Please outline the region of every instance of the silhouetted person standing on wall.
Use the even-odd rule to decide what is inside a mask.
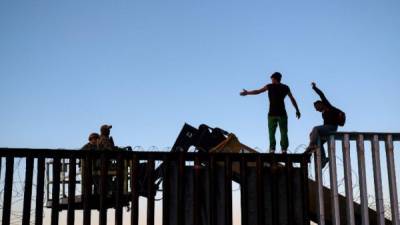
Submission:
[[[281,145],[282,153],[286,153],[289,145],[288,134],[288,120],[284,99],[288,95],[292,103],[296,110],[296,117],[299,119],[301,115],[296,101],[287,85],[281,83],[282,75],[278,72],[276,72],[271,75],[271,79],[272,83],[266,85],[262,88],[257,90],[248,91],[244,89],[240,94],[241,96],[252,95],[257,95],[262,93],[268,91],[269,102],[270,102],[268,117],[269,138],[270,144],[270,152],[274,154],[276,147],[276,141],[275,136],[276,130],[279,125],[281,135],[281,139],[280,144]]]
[[[314,102],[314,106],[317,111],[322,113],[324,124],[319,126],[314,127],[310,135],[310,142],[309,146],[305,152],[311,152],[318,148],[318,138],[322,137],[321,140],[321,154],[322,168],[327,164],[329,160],[326,156],[323,145],[326,141],[325,137],[330,133],[336,132],[339,126],[343,126],[345,123],[346,117],[345,113],[333,106],[331,104],[327,99],[324,94],[321,90],[317,88],[316,84],[313,81],[312,86],[313,90],[319,95],[321,100]]]

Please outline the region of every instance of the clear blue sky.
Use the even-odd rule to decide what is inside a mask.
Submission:
[[[250,146],[257,146],[265,150],[267,146],[267,116],[268,104],[267,95],[239,97],[241,88],[258,88],[269,82],[269,74],[275,71],[283,72],[283,82],[289,85],[299,104],[303,117],[298,121],[288,99],[289,129],[292,150],[298,145],[306,143],[311,127],[322,122],[321,117],[311,106],[318,97],[310,90],[310,81],[316,81],[333,104],[347,112],[348,122],[342,130],[373,131],[399,131],[400,67],[400,3],[396,1],[180,1],[28,1],[6,0],[0,2],[0,147],[16,147],[77,148],[85,144],[88,134],[99,129],[100,124],[109,123],[114,126],[112,131],[116,144],[148,147],[153,145],[161,147],[171,146],[185,121],[196,126],[202,123],[220,127],[237,134],[240,140]]]

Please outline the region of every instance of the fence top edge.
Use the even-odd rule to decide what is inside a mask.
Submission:
[[[339,132],[335,132],[331,133],[328,135],[326,136],[334,136],[336,140],[342,140],[344,136],[345,135],[349,135],[349,139],[352,140],[357,140],[358,136],[361,135],[364,137],[364,140],[369,140],[373,138],[374,136],[378,136],[378,139],[381,141],[385,141],[387,136],[391,135],[393,141],[400,141],[400,133],[380,132],[350,132],[343,131]]]
[[[125,157],[130,159],[136,156],[138,160],[147,159],[161,160],[168,159],[176,159],[184,155],[184,159],[192,161],[196,158],[205,159],[212,157],[218,159],[222,159],[228,157],[233,160],[237,161],[243,158],[246,160],[254,160],[258,157],[260,157],[264,160],[271,160],[279,162],[285,162],[289,159],[290,161],[295,163],[299,162],[309,161],[310,155],[306,154],[286,154],[254,153],[218,153],[186,152],[141,151],[124,151],[120,150],[112,151],[106,151],[102,150],[96,151],[61,149],[42,149],[20,148],[0,148],[0,157],[22,157],[45,158],[79,158],[90,157],[97,158],[103,155],[112,158],[116,158],[119,156]]]

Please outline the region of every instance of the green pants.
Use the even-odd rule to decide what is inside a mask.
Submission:
[[[280,145],[282,150],[287,150],[289,145],[288,134],[288,122],[287,116],[269,116],[268,119],[269,135],[270,145],[270,149],[276,150],[276,142],[275,135],[278,125],[279,125],[281,137]]]

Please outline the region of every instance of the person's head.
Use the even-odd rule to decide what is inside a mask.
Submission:
[[[95,143],[96,145],[99,138],[99,134],[97,133],[91,133],[88,138],[89,143],[94,145]]]
[[[321,101],[319,100],[314,102],[314,106],[316,110],[316,111],[321,112],[322,112],[326,109],[326,105]]]
[[[271,80],[273,84],[277,84],[281,82],[282,76],[282,74],[278,72],[274,72],[271,76]]]
[[[109,136],[110,134],[110,130],[112,127],[112,125],[102,125],[100,129],[101,135]]]

